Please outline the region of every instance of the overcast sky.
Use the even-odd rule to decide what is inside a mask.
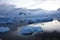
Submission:
[[[40,8],[48,10],[55,10],[59,8],[60,8],[60,0],[0,0],[0,4],[4,4],[2,3],[6,4],[4,3],[8,4],[12,4],[17,6],[18,7],[22,7],[31,9]]]

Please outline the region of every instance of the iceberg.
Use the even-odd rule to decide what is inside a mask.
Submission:
[[[43,31],[41,27],[32,27],[33,32],[43,32]]]
[[[7,27],[0,27],[0,33],[8,32],[10,29]]]
[[[32,28],[26,27],[25,27],[21,29],[20,33],[23,35],[31,35],[33,33]]]
[[[6,17],[0,17],[0,24],[12,23],[14,22],[10,19],[11,18]]]
[[[31,35],[35,33],[42,32],[44,31],[40,28],[42,27],[23,27],[20,31],[21,34],[24,35]]]
[[[41,22],[49,22],[53,21],[53,18],[46,17],[38,18],[40,17],[34,19],[33,17],[33,19],[29,19],[28,22],[28,24],[38,23]]]

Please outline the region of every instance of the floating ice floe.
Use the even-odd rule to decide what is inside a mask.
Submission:
[[[10,29],[7,27],[0,27],[0,33],[8,32]]]
[[[22,35],[32,35],[34,33],[43,32],[43,30],[39,27],[23,27],[20,32]]]

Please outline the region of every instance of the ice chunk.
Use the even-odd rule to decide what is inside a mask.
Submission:
[[[42,32],[43,30],[39,27],[23,27],[20,32],[22,35],[32,35],[34,33]]]
[[[42,32],[43,30],[39,27],[34,27],[32,28],[33,32]]]
[[[21,34],[24,35],[31,35],[33,32],[31,28],[27,27],[21,29]]]
[[[0,27],[0,33],[6,32],[10,30],[8,27]]]

